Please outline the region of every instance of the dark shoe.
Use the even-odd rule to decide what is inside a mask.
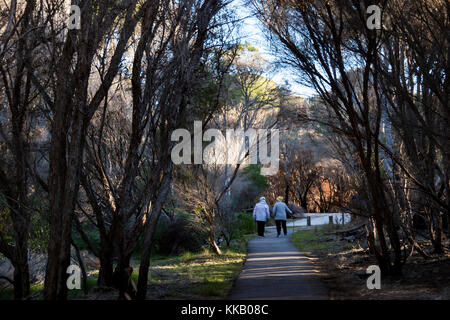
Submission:
[[[277,238],[280,237],[280,233],[279,235],[278,233]]]

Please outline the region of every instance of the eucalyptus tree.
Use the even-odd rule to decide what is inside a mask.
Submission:
[[[92,117],[105,97],[108,90],[119,71],[123,56],[138,21],[149,4],[142,3],[138,8],[137,1],[100,1],[88,0],[75,3],[80,7],[80,19],[79,28],[68,28],[66,15],[67,3],[57,1],[51,2],[49,11],[55,13],[50,25],[45,31],[45,36],[53,40],[44,50],[47,57],[46,62],[51,66],[49,75],[36,74],[36,82],[41,88],[41,94],[45,99],[50,110],[51,122],[51,144],[49,154],[49,172],[48,179],[50,218],[50,235],[44,291],[45,299],[67,299],[66,270],[70,263],[70,252],[73,215],[79,191],[81,169],[83,163],[86,132]],[[95,87],[92,76],[92,69],[96,62],[96,53],[103,48],[104,42],[110,34],[116,31],[115,45],[108,60],[104,77],[100,85]],[[50,83],[50,87],[45,87],[43,83]]]
[[[28,262],[29,248],[28,244],[32,215],[36,213],[31,199],[37,192],[37,184],[33,177],[33,154],[32,147],[37,145],[42,137],[39,133],[39,107],[40,99],[32,80],[34,70],[32,66],[37,64],[40,58],[32,53],[43,44],[38,35],[44,24],[44,17],[36,8],[43,8],[34,1],[8,1],[0,4],[3,14],[0,23],[0,97],[1,101],[0,118],[0,148],[1,152],[0,163],[0,195],[3,214],[0,229],[0,252],[10,260],[14,268],[14,279],[7,279],[14,285],[14,299],[21,299],[27,297],[30,292],[30,274]]]
[[[81,177],[81,182],[84,192],[79,207],[81,214],[80,218],[88,217],[100,231],[100,246],[96,247],[84,233],[80,222],[76,222],[78,231],[101,260],[99,279],[99,285],[112,285],[114,276],[124,278],[139,239],[143,239],[138,284],[138,299],[144,299],[146,295],[150,253],[154,232],[171,186],[173,166],[171,158],[172,141],[171,132],[181,126],[185,126],[191,108],[193,92],[197,85],[202,85],[196,78],[206,57],[206,47],[212,44],[213,32],[221,24],[214,17],[227,3],[220,1],[194,0],[181,3],[174,1],[157,1],[147,2],[136,27],[135,40],[126,53],[129,58],[124,64],[120,81],[111,88],[108,99],[103,100],[103,108],[99,109],[88,131],[87,144],[87,157]],[[125,287],[120,286],[120,297],[124,296]],[[118,262],[114,269],[113,261],[116,257]],[[100,78],[104,81],[105,75],[100,72]],[[84,211],[86,202],[90,208]]]
[[[371,213],[370,223],[375,225],[370,230],[376,230],[377,241],[368,241],[376,256],[383,273],[400,273],[402,264],[402,244],[397,230],[398,226],[396,218],[387,203],[380,163],[380,149],[379,138],[381,130],[381,118],[382,110],[377,73],[373,72],[376,65],[379,46],[379,36],[375,30],[369,30],[366,25],[366,8],[370,5],[369,1],[351,1],[347,2],[335,1],[251,1],[259,18],[277,43],[278,55],[284,63],[298,72],[299,77],[303,82],[315,88],[325,102],[334,112],[339,122],[340,131],[349,138],[355,148],[359,165],[364,173],[367,183]],[[392,260],[390,246],[394,255]]]

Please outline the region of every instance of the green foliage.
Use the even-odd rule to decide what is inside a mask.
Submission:
[[[242,212],[238,212],[237,215],[237,219],[235,223],[235,229],[237,230],[236,235],[238,238],[242,238],[245,234],[246,235],[254,233],[255,229],[255,223],[251,214],[250,213]]]
[[[32,215],[31,220],[31,232],[29,240],[29,248],[36,251],[43,252],[47,250],[49,238],[49,231],[48,224],[43,223],[41,219],[40,219],[38,215]]]
[[[40,292],[34,299],[40,300],[44,299],[43,293],[44,285],[43,283],[36,283],[30,285],[30,295],[34,295]],[[9,287],[0,292],[0,300],[13,300],[14,296],[14,292],[12,287]],[[68,299],[75,299],[84,296],[84,292],[83,288],[79,289],[68,290]],[[95,287],[97,284],[97,276],[88,276],[86,281],[87,283],[88,291]]]
[[[4,204],[6,204],[6,200],[4,198],[2,194],[0,194],[0,231],[3,235],[4,239],[7,243],[9,243],[13,241],[12,234],[13,234],[12,225],[10,219],[10,209]]]
[[[192,215],[180,210],[175,210],[174,216],[172,220],[164,215],[160,218],[155,233],[153,243],[153,251],[157,254],[176,254],[187,250],[194,251],[199,250],[204,242],[204,237],[203,230],[200,230],[192,221]],[[140,252],[141,248],[140,243],[136,251]]]
[[[8,287],[0,291],[0,300],[13,300],[14,298],[14,291],[12,287]],[[45,284],[41,283],[30,284],[30,295],[38,294],[37,293],[37,292],[42,291]],[[43,292],[42,292],[38,295],[37,299],[43,300]]]
[[[49,209],[47,205],[45,205],[36,210],[31,216],[30,225],[31,223],[29,242],[29,248],[35,251],[43,252],[47,252],[48,243],[50,234],[48,220]],[[40,202],[36,199],[35,202],[37,204]]]
[[[260,167],[259,166],[255,164],[250,164],[252,165],[247,166],[243,171],[244,174],[248,176],[251,181],[262,191],[268,188],[270,186],[269,185],[265,176],[261,175],[260,171],[261,171]]]
[[[259,50],[255,47],[249,43],[245,43],[247,44],[245,46],[248,51],[253,52],[258,52]]]
[[[150,282],[157,282],[167,284],[162,290],[167,290],[166,296],[178,299],[221,298],[225,298],[232,287],[233,282],[239,274],[242,268],[242,263],[245,256],[245,246],[241,246],[235,250],[225,250],[221,256],[217,256],[209,251],[205,251],[200,253],[190,253],[186,252],[174,259],[167,260],[158,264],[154,264],[151,268],[152,277]],[[170,290],[171,286],[174,289]]]
[[[100,247],[100,234],[97,228],[90,223],[86,222],[81,224],[83,230],[92,244],[97,247]],[[86,244],[79,234],[78,232],[73,232],[73,239],[75,243],[80,250],[86,250],[88,249]]]
[[[76,299],[84,296],[84,291],[82,287],[81,289],[77,289],[69,290],[68,293],[68,299]],[[88,276],[86,280],[88,291],[89,291],[97,285],[97,277],[92,276]]]
[[[313,229],[304,230],[300,230],[296,232],[291,236],[290,240],[299,250],[304,252],[308,254],[316,254],[319,252],[324,252],[330,254],[337,251],[350,248],[351,244],[332,238],[329,234],[333,227],[328,225],[321,226],[317,226]]]

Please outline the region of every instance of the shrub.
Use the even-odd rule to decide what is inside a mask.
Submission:
[[[237,218],[235,227],[237,230],[237,237],[240,237],[247,234],[251,234],[255,232],[255,223],[252,214],[244,212],[238,212],[237,214]]]
[[[159,253],[163,254],[174,255],[179,254],[186,251],[191,251],[195,252],[201,249],[202,241],[201,237],[197,234],[187,219],[182,216],[176,216],[174,220],[169,224],[166,230],[162,232],[160,237],[158,240],[158,249]]]

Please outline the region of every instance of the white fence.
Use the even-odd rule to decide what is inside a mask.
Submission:
[[[343,219],[345,224],[351,221],[351,217],[349,213],[305,213],[306,218],[302,218],[293,220],[288,220],[286,224],[290,227],[294,227],[307,226],[307,217],[311,217],[311,226],[322,225],[329,224],[329,217],[332,215],[334,224],[343,224]]]

